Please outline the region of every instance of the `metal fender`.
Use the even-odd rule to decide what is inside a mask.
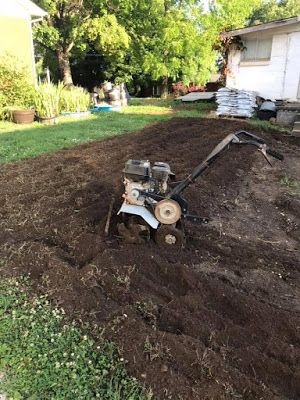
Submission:
[[[137,215],[143,218],[153,229],[157,229],[159,222],[153,215],[152,213],[143,206],[134,205],[123,203],[119,211],[118,210],[118,215],[121,213],[125,213],[130,214]]]

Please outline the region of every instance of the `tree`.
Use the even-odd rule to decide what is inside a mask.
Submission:
[[[268,21],[295,16],[300,14],[300,0],[282,0],[278,2],[277,0],[264,0],[260,5],[260,6],[255,9],[252,14],[249,21],[250,25],[268,22]]]
[[[220,50],[220,31],[242,26],[261,0],[246,1],[242,0],[210,0],[208,13],[204,11],[200,0],[51,0],[38,0],[39,5],[48,11],[48,18],[36,27],[35,35],[38,42],[55,53],[64,83],[73,84],[70,63],[70,57],[78,59],[90,48],[97,52],[105,71],[106,78],[116,81],[129,81],[134,76],[144,76],[162,82],[163,94],[167,93],[168,81],[173,80],[180,80],[186,83],[192,81],[197,84],[204,84],[215,69],[217,57]]]
[[[168,81],[181,79],[186,83],[192,81],[199,83],[206,81],[215,67],[215,59],[216,55],[212,47],[212,38],[209,30],[204,30],[200,23],[200,19],[203,11],[196,0],[154,0],[150,2],[146,0],[112,0],[109,4],[116,14],[121,24],[126,27],[126,31],[129,35],[131,44],[126,58],[132,74],[148,76],[154,80],[162,82],[163,95],[167,94]]]
[[[145,72],[150,74],[153,79],[161,80],[163,84],[163,96],[166,92],[168,79],[179,79],[186,83],[192,81],[197,84],[206,83],[210,76],[216,69],[216,61],[221,48],[221,42],[220,31],[236,28],[244,25],[255,7],[259,4],[260,0],[249,2],[242,0],[210,0],[208,12],[204,12],[201,2],[190,0],[154,0],[147,6],[148,2],[138,1],[133,6],[139,18],[136,22],[127,17],[130,22],[130,27],[134,33],[133,41],[136,45],[136,53],[135,58],[140,64]]]
[[[89,41],[95,41],[95,47],[110,56],[115,52],[119,57],[121,49],[128,47],[128,39],[124,30],[118,23],[114,15],[108,14],[104,5],[104,1],[100,0],[38,0],[37,3],[48,12],[47,18],[35,27],[35,38],[39,44],[56,54],[61,77],[65,85],[72,85],[73,81],[70,64],[70,57],[76,54],[77,57],[87,49]]]
[[[227,73],[228,54],[234,40],[236,46],[239,47],[243,44],[239,43],[237,38],[229,38],[223,34],[224,32],[243,27],[248,24],[248,20],[254,9],[258,7],[261,3],[261,0],[243,1],[245,0],[210,0],[209,5],[209,13],[207,14],[205,23],[206,29],[210,30],[215,37],[213,46],[220,56],[219,61],[219,68],[223,81]]]
[[[61,76],[65,84],[69,85],[73,83],[70,65],[70,57],[71,53],[74,48],[82,46],[82,40],[83,32],[81,23],[91,16],[92,5],[89,1],[83,0],[76,0],[72,1],[62,0],[38,0],[37,3],[48,12],[48,16],[40,23],[36,25],[34,31],[37,42],[47,49],[55,53],[56,55]]]

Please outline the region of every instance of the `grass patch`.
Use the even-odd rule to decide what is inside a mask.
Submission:
[[[276,131],[284,133],[289,132],[289,130],[288,129],[272,123],[268,121],[264,120],[261,120],[256,117],[254,117],[252,118],[247,120],[249,123],[255,126],[260,127],[266,131]]]
[[[0,123],[0,162],[14,161],[25,158],[34,156],[44,152],[52,151],[58,149],[70,147],[76,144],[97,139],[102,139],[130,131],[140,130],[148,124],[167,118],[163,115],[150,115],[144,114],[138,115],[125,113],[109,112],[100,112],[76,121],[69,118],[61,118],[60,122],[54,126],[48,126],[37,123],[29,126],[16,125],[12,123]]]
[[[207,101],[191,102],[183,102],[178,100],[170,99],[144,98],[133,98],[130,103],[131,104],[129,108],[131,110],[136,110],[136,112],[142,111],[146,113],[161,113],[172,114],[178,116],[180,114],[190,117],[191,116],[195,116],[199,117],[201,114],[206,113],[216,108],[216,103]]]
[[[128,376],[113,344],[103,339],[101,332],[95,326],[90,337],[91,328],[86,326],[82,327],[74,323],[64,324],[64,310],[52,307],[45,296],[31,298],[28,294],[28,284],[25,280],[7,279],[0,283],[0,370],[4,375],[0,382],[0,392],[4,393],[10,398],[15,400],[24,399],[45,399],[66,400],[80,399],[125,400],[145,400],[151,398],[151,394],[146,392],[135,379]]]
[[[102,139],[131,131],[135,131],[144,128],[147,124],[171,118],[174,116],[185,117],[198,117],[203,116],[205,112],[213,108],[214,104],[203,102],[199,103],[187,104],[172,100],[146,99],[132,99],[131,105],[123,108],[122,112],[98,112],[88,117],[75,120],[71,118],[61,117],[59,123],[54,126],[48,126],[40,124],[36,122],[30,125],[17,125],[13,123],[5,122],[0,122],[0,162],[8,162],[35,156],[41,153],[63,148],[67,148],[86,141]]]

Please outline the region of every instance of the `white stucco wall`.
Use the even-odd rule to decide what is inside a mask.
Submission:
[[[26,67],[30,72],[33,82],[36,83],[36,75],[34,51],[32,33],[32,23],[34,22],[33,17],[36,21],[47,13],[41,9],[34,3],[29,0],[0,0],[0,56],[7,55],[7,54],[15,56],[22,65]]]
[[[248,62],[241,61],[241,52],[236,50],[232,51],[229,56],[227,79],[227,86],[239,89],[243,89],[256,91],[260,96],[274,100],[279,99],[300,100],[297,96],[300,79],[300,23],[284,29],[278,28],[276,30],[257,32],[241,36],[241,39],[250,39],[255,37],[262,38],[273,36],[271,56],[269,61],[246,61]]]

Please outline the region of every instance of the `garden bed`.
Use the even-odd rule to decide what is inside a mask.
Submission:
[[[106,336],[117,344],[131,374],[153,389],[155,398],[166,399],[295,399],[300,397],[299,352],[300,330],[300,251],[299,247],[300,191],[297,180],[300,150],[296,139],[265,132],[241,121],[175,118],[149,127],[141,131],[39,156],[30,160],[3,165],[1,177],[0,257],[4,261],[3,274],[17,275],[29,273],[37,292],[45,292],[65,310],[69,318],[82,318],[106,327]],[[283,162],[275,161],[273,168],[267,165],[262,156],[251,147],[232,148],[185,193],[192,210],[213,220],[208,226],[187,225],[187,247],[180,254],[159,250],[153,242],[146,245],[126,245],[118,241],[113,216],[111,235],[105,239],[103,232],[112,194],[118,199],[114,212],[121,203],[122,185],[121,172],[127,159],[132,158],[169,162],[179,179],[186,175],[225,135],[242,128],[260,135],[287,156]]]

